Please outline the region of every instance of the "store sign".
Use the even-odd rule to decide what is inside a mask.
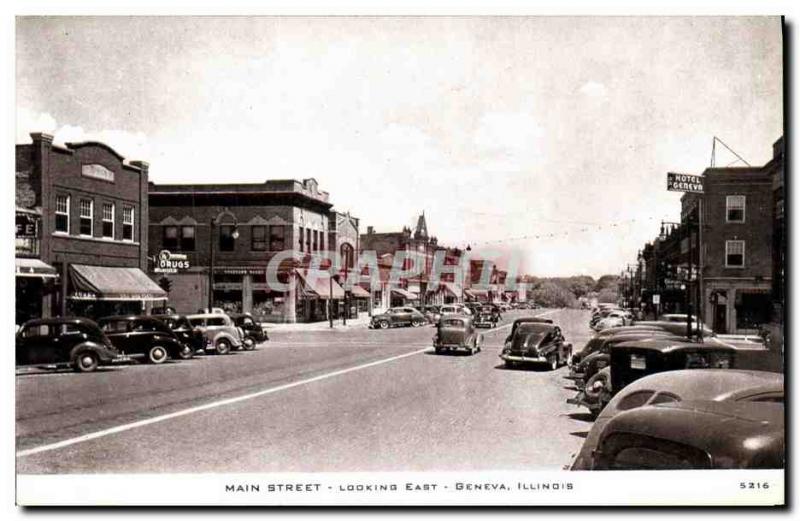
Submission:
[[[660,294],[653,294],[652,297],[652,304],[655,305],[659,305],[660,303]]]
[[[16,216],[16,238],[33,238],[37,237],[37,224],[38,218],[30,215],[18,213]]]
[[[669,172],[667,180],[667,187],[668,191],[672,191],[698,193],[704,193],[703,176],[674,173]]]
[[[173,274],[190,268],[190,263],[186,255],[182,254],[176,254],[172,253],[167,250],[162,250],[158,255],[155,261],[154,273],[169,273]]]

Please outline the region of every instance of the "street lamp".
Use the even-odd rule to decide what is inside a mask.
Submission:
[[[209,230],[209,258],[208,303],[208,312],[211,313],[213,306],[213,294],[214,278],[213,274],[215,257],[214,238],[214,230],[217,224],[218,224],[216,218],[212,216],[210,219]],[[234,228],[230,236],[235,240],[239,238],[238,226],[238,222],[233,215],[234,222],[233,223]]]
[[[462,270],[461,293],[461,303],[464,304],[465,300],[465,294],[464,296],[465,291],[466,279],[467,270]],[[470,252],[472,247],[468,244],[465,249],[466,252]],[[462,268],[463,266],[463,261],[462,263]]]

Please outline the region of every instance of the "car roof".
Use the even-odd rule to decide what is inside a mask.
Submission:
[[[60,325],[65,324],[82,325],[97,326],[96,322],[90,319],[83,317],[53,317],[51,318],[42,318],[29,320],[22,324],[23,327],[42,325]]]
[[[666,331],[665,329],[659,326],[651,325],[635,325],[631,326],[625,326],[614,328],[606,329],[595,334],[595,337],[602,337],[613,336],[630,332],[651,331]]]
[[[515,320],[513,323],[512,329],[523,323],[532,323],[549,324],[553,324],[553,320],[545,318],[537,317],[523,317]]]
[[[771,392],[782,392],[784,388],[784,378],[782,374],[763,371],[730,369],[725,370],[715,369],[683,369],[652,374],[632,382],[621,391],[619,395],[625,395],[645,389],[674,394],[684,400],[693,400],[720,401],[733,400],[750,395]]]
[[[615,345],[611,346],[612,351],[620,351],[634,349],[657,351],[665,353],[683,350],[698,350],[721,351],[734,352],[735,348],[725,345],[704,343],[698,342],[689,342],[682,340],[665,339],[658,337],[628,341]]]
[[[185,316],[190,319],[205,318],[215,318],[219,317],[230,318],[230,316],[226,314],[222,313],[204,313],[200,314],[192,314]]]
[[[105,316],[98,319],[98,322],[115,321],[123,321],[142,320],[151,320],[160,321],[163,319],[160,317],[148,315],[111,315],[109,316]]]
[[[555,329],[558,327],[555,325],[550,323],[532,322],[522,322],[517,327],[517,331],[530,331],[532,330],[544,332],[550,331]]]

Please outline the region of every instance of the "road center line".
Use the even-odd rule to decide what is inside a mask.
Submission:
[[[275,393],[303,385],[319,381],[416,355],[431,349],[427,346],[411,352],[324,374],[237,397],[217,401],[130,423],[49,444],[27,449],[16,453],[17,458],[28,456],[54,450],[103,437],[149,425],[171,419],[240,402]]]

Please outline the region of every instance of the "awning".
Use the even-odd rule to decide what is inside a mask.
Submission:
[[[414,293],[401,288],[392,288],[391,291],[396,294],[408,300],[418,300],[418,295]]]
[[[326,299],[344,299],[344,291],[340,285],[334,280],[330,279],[330,275],[326,271],[318,270],[299,270],[298,268],[297,273],[302,281],[303,285],[303,293],[306,297]],[[331,298],[331,288],[333,293]]]
[[[167,300],[167,293],[138,268],[93,266],[76,264],[71,264],[70,269],[70,285],[71,291],[67,298],[75,300],[147,301],[158,301]]]
[[[428,290],[431,291],[441,291],[449,293],[455,297],[460,297],[462,293],[461,286],[455,283],[449,282],[440,282],[435,290]]]
[[[484,300],[484,301],[488,300],[488,290],[466,289],[468,290],[464,290],[465,295],[475,300]]]
[[[58,276],[57,271],[51,266],[38,259],[30,258],[15,258],[16,276],[21,277],[57,278]]]
[[[357,298],[370,298],[370,292],[360,286],[354,285],[351,290],[352,295]]]

